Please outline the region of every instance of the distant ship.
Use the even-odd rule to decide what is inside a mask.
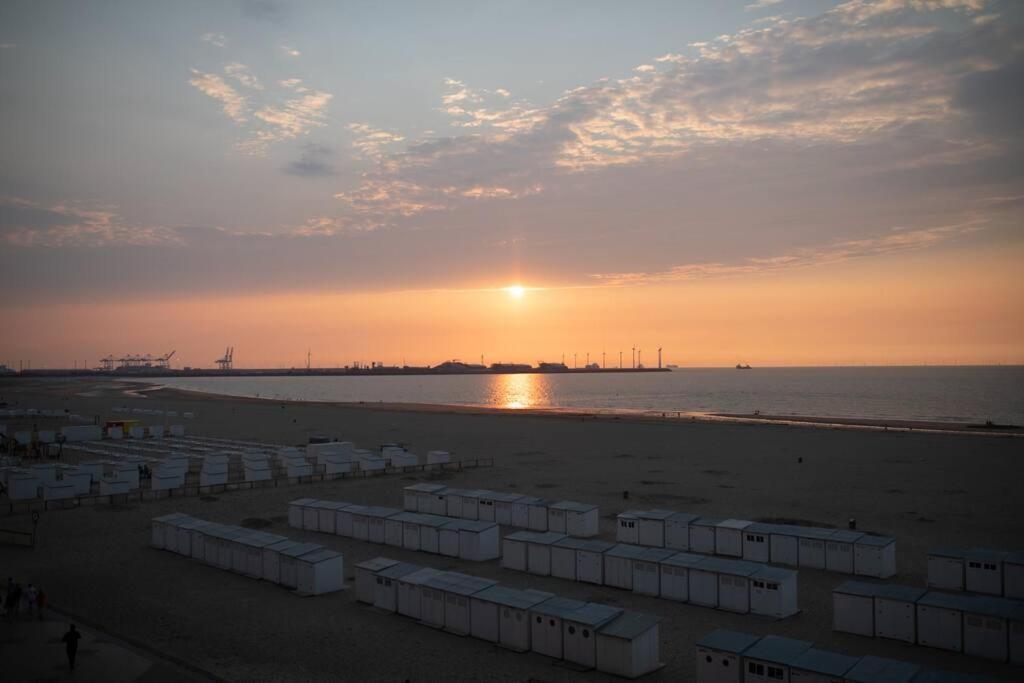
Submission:
[[[748,364],[739,364],[739,363],[734,367],[738,370],[748,370],[752,367]]]

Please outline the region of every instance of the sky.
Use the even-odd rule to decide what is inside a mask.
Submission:
[[[208,367],[231,345],[239,367],[282,367],[363,363],[434,364],[447,360],[537,362],[642,349],[649,365],[662,346],[665,362],[687,366],[966,363],[1024,363],[1024,149],[1024,4],[994,0],[746,0],[738,2],[277,2],[8,2],[0,3],[0,315],[0,364],[57,367],[97,363],[102,356],[176,351],[176,366]]]

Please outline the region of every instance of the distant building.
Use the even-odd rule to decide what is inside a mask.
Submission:
[[[554,372],[567,371],[568,367],[565,363],[557,362],[556,363],[550,362],[544,362],[542,361],[538,363],[538,370],[544,372]]]
[[[531,372],[534,368],[528,364],[506,363],[493,363],[490,367],[491,370],[497,372],[509,373],[518,372]]]

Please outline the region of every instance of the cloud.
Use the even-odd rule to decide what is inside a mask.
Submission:
[[[241,7],[244,15],[253,18],[273,23],[284,23],[288,16],[288,8],[285,3],[274,0],[242,0]]]
[[[227,76],[251,91],[246,95],[241,94],[218,75],[193,69],[190,84],[205,94],[221,102],[224,113],[247,131],[248,136],[236,145],[240,151],[255,155],[264,155],[271,144],[304,136],[313,128],[325,125],[327,108],[334,96],[330,93],[306,87],[300,78],[281,79],[269,89],[244,64],[233,62],[223,66]]]
[[[200,37],[203,42],[206,42],[216,47],[223,48],[226,46],[226,36],[222,33],[210,32],[204,34]]]
[[[284,169],[287,174],[303,177],[315,177],[334,176],[336,172],[331,162],[335,154],[331,148],[313,143],[308,143],[302,146],[302,153],[300,159],[289,163]]]
[[[11,247],[45,247],[92,248],[122,246],[178,246],[183,243],[175,230],[159,227],[126,225],[121,217],[110,207],[91,207],[65,202],[46,206],[22,198],[0,198],[0,240]]]
[[[653,72],[656,70],[654,66],[650,64],[644,64],[638,66],[634,68],[634,71],[642,73],[648,73]]]
[[[220,77],[214,74],[205,73],[192,68],[192,77],[188,82],[206,95],[220,101],[224,113],[234,122],[241,123],[247,121],[247,100],[229,85]]]
[[[613,285],[643,284],[672,281],[687,281],[713,278],[743,276],[839,263],[840,262],[928,248],[984,229],[986,219],[976,218],[961,223],[911,230],[893,229],[890,233],[861,239],[841,241],[822,246],[800,248],[788,253],[764,258],[747,258],[737,263],[707,262],[679,265],[664,271],[596,274],[591,277],[604,284]]]
[[[383,158],[386,147],[406,140],[403,136],[396,132],[382,130],[366,123],[350,123],[346,127],[355,137],[351,146],[357,151],[359,156],[364,158],[378,161]]]
[[[748,5],[744,8],[747,11],[753,11],[773,6],[781,3],[784,0],[758,0]]]
[[[251,73],[246,65],[236,62],[225,64],[224,69],[226,74],[246,87],[257,90],[263,90],[264,87],[256,76]]]
[[[286,45],[281,45],[279,49],[285,56],[295,58],[301,56],[301,52],[297,49]]]

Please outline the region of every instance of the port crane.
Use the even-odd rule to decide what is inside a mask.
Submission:
[[[233,369],[233,357],[234,347],[227,347],[223,357],[215,361],[219,370],[226,371]]]
[[[155,359],[156,367],[163,369],[169,369],[170,365],[170,360],[175,354],[177,350],[172,350],[171,352],[163,356],[159,357]]]

